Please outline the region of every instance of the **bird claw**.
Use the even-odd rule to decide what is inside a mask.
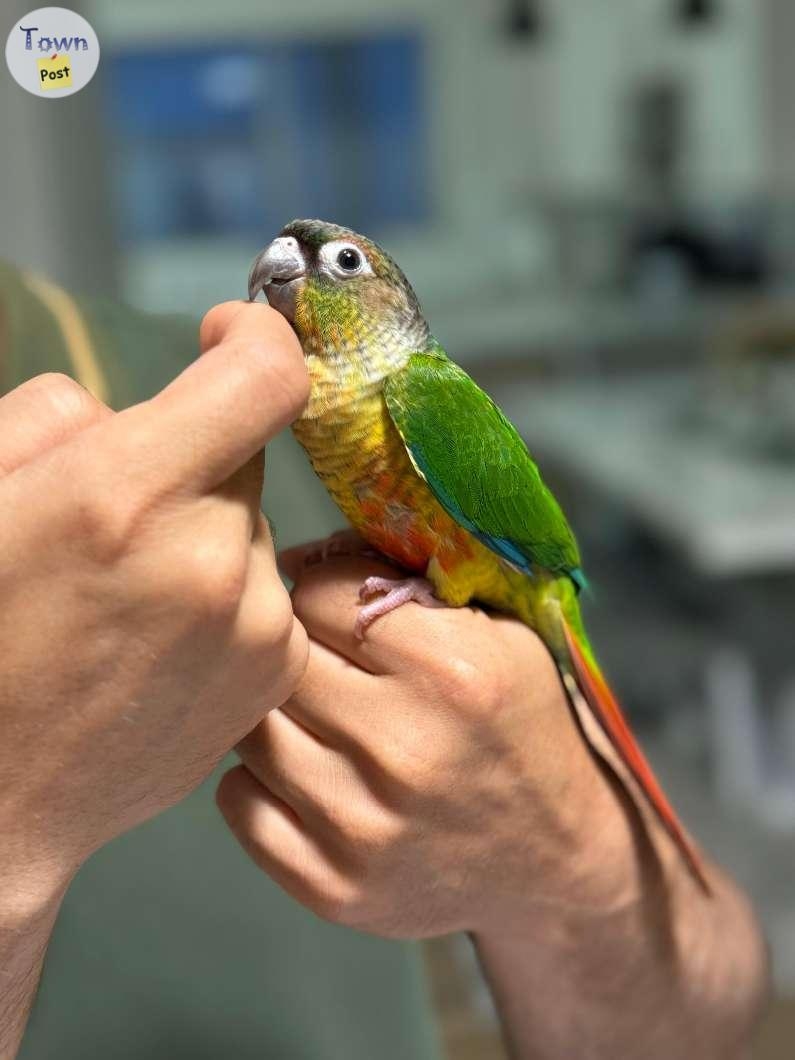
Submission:
[[[366,631],[376,619],[391,612],[406,603],[412,601],[426,607],[437,608],[447,606],[435,597],[432,584],[426,579],[417,577],[397,580],[376,576],[366,578],[359,591],[359,599],[364,605],[359,611],[355,626],[356,639],[363,639]],[[378,594],[383,594],[380,599],[368,603]]]

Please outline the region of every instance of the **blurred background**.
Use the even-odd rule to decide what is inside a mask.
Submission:
[[[6,75],[0,121],[3,143],[0,254],[77,290],[122,299],[144,310],[199,314],[217,300],[244,296],[247,271],[256,252],[293,216],[322,216],[364,231],[384,243],[405,268],[443,345],[499,400],[522,432],[577,527],[596,601],[587,614],[605,663],[678,807],[699,838],[753,895],[772,945],[778,996],[757,1055],[784,1058],[795,1033],[795,272],[795,6],[788,0],[301,0],[286,4],[260,0],[71,0],[98,33],[103,53],[96,79],[80,94],[51,106],[24,94]],[[448,939],[426,948],[436,1015],[451,1057],[500,1057],[495,1022],[465,943]],[[318,520],[294,518],[289,536],[312,536],[334,517],[314,492]],[[5,4],[9,28],[28,6]]]

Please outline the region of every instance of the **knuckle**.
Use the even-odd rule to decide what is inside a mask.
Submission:
[[[244,823],[241,819],[241,807],[240,792],[241,778],[245,772],[245,768],[241,765],[231,769],[222,776],[215,793],[215,801],[219,808],[241,839],[246,838],[250,844],[250,853],[254,851],[255,843],[251,833],[251,829],[246,828]]]
[[[73,534],[93,560],[103,565],[113,565],[131,550],[140,525],[141,512],[129,501],[121,498],[109,491],[90,487],[77,497],[72,512],[74,521]]]
[[[256,709],[261,715],[263,703],[268,710],[285,702],[299,685],[306,669],[309,653],[308,637],[302,625],[291,617],[289,601],[286,609],[282,603],[277,605],[283,616],[264,621],[264,628],[252,637],[247,637],[243,649],[255,677],[255,685],[264,696],[264,701],[258,701]]]
[[[291,595],[293,612],[298,619],[303,620],[312,613],[313,607],[318,597],[318,580],[316,570],[311,567],[301,572],[299,579],[295,584]]]
[[[289,623],[286,627],[286,636],[282,637],[280,641],[279,670],[276,690],[278,700],[283,701],[298,687],[307,667],[309,655],[309,640],[304,627],[290,616]]]
[[[269,667],[273,669],[273,661],[277,662],[279,671],[304,670],[308,648],[305,636],[301,637],[303,628],[295,622],[289,596],[279,582],[261,594],[261,609],[252,625],[246,638],[254,654],[268,660]]]
[[[433,742],[418,739],[411,734],[398,734],[392,742],[388,751],[381,763],[380,771],[384,777],[390,806],[393,811],[414,806],[417,796],[427,789],[434,781],[439,760],[439,746]]]
[[[455,709],[465,712],[483,713],[489,710],[495,700],[495,680],[493,675],[476,665],[473,661],[458,655],[451,654],[441,662],[438,676],[443,697]]]
[[[359,851],[365,858],[365,873],[372,873],[378,863],[400,849],[405,842],[407,831],[406,825],[395,815],[384,811],[369,818],[355,833],[354,840]]]
[[[455,804],[459,796],[454,779],[466,776],[473,766],[473,761],[461,762],[461,756],[452,748],[446,750],[443,758],[439,758],[433,763],[427,762],[421,770],[415,765],[410,781],[405,775],[392,784],[391,799],[388,804],[393,811],[403,816],[406,823],[402,831],[392,839],[396,848],[409,849],[412,842],[419,838],[423,826],[445,818],[451,806]],[[461,768],[462,764],[466,767],[467,772]]]
[[[470,710],[475,716],[488,719],[499,713],[506,701],[509,684],[505,676],[498,672],[490,672],[486,671],[481,677],[470,697]]]
[[[293,635],[294,619],[293,610],[289,595],[279,582],[270,595],[268,610],[268,623],[270,631],[270,638],[273,644],[280,646],[288,652]]]
[[[237,613],[246,584],[247,574],[247,557],[244,550],[233,547],[216,548],[209,543],[196,543],[187,558],[181,575],[188,580],[190,594],[206,618],[228,619]]]
[[[286,668],[292,690],[298,686],[306,671],[309,659],[309,637],[304,626],[293,617],[291,621],[289,648],[289,655]]]
[[[359,883],[338,875],[329,873],[312,886],[307,903],[316,915],[329,922],[351,927],[362,922],[366,916],[366,899],[363,889]]]
[[[305,899],[306,904],[318,917],[331,923],[344,923],[344,915],[342,906],[328,889],[313,889],[308,890]]]
[[[62,373],[51,372],[41,375],[30,381],[28,387],[32,397],[46,403],[52,413],[62,419],[68,420],[81,419],[91,412],[96,402],[83,387],[70,377]]]

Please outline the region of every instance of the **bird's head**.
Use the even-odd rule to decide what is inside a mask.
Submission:
[[[409,350],[421,349],[428,340],[428,329],[413,290],[401,270],[386,252],[369,239],[341,226],[319,220],[294,220],[255,259],[249,277],[249,296],[252,300],[263,290],[270,305],[283,314],[293,326],[306,353],[328,356],[347,356],[364,355],[375,346]]]

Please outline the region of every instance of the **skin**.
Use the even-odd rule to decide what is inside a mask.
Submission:
[[[304,679],[289,701],[266,717],[238,748],[243,764],[226,775],[218,791],[218,803],[232,830],[255,861],[299,901],[331,921],[390,937],[423,937],[461,930],[471,934],[496,998],[513,1057],[538,1059],[632,1057],[731,1060],[745,1056],[767,987],[767,958],[757,925],[746,899],[715,865],[705,868],[715,895],[707,899],[657,821],[591,753],[569,710],[549,653],[535,634],[515,620],[469,608],[429,610],[410,603],[375,622],[363,642],[354,636],[359,587],[367,576],[394,576],[394,569],[361,557],[315,562],[323,547],[284,554],[283,567],[294,580],[293,610],[310,636],[309,660]]]
[[[201,330],[203,355],[156,398],[116,415],[65,377],[45,375],[0,399],[0,554],[11,560],[0,567],[0,714],[4,720],[0,760],[0,1058],[15,1055],[59,903],[75,871],[97,847],[178,801],[195,787],[234,744],[293,690],[305,668],[308,643],[277,572],[270,534],[259,510],[264,444],[291,421],[306,401],[308,384],[300,348],[281,316],[263,306],[228,303],[208,313]]]
[[[450,359],[431,334],[411,285],[391,256],[366,237],[327,221],[294,220],[257,256],[249,277],[250,296],[263,289],[271,303],[293,324],[305,354],[311,382],[310,402],[292,428],[318,475],[345,516],[367,542],[416,576],[393,581],[370,579],[364,585],[357,627],[361,636],[373,621],[411,600],[432,606],[434,598],[456,608],[474,602],[520,619],[540,635],[555,659],[575,710],[587,728],[605,733],[677,844],[705,891],[710,890],[697,852],[653,774],[599,668],[581,619],[578,591],[586,582],[573,533],[516,429],[468,375]]]
[[[707,903],[660,832],[596,764],[570,717],[550,657],[534,635],[515,621],[465,609],[424,611],[410,604],[379,622],[362,643],[353,636],[360,583],[394,571],[365,559],[347,559],[304,569],[302,554],[285,557],[296,583],[292,611],[276,572],[268,529],[258,514],[262,467],[255,455],[306,401],[306,377],[292,333],[265,307],[232,304],[212,311],[202,327],[205,356],[153,401],[116,416],[63,377],[43,377],[0,400],[0,546],[13,560],[0,570],[3,744],[0,750],[0,1058],[14,1056],[61,899],[74,872],[96,847],[186,795],[237,740],[244,763],[225,777],[217,797],[229,824],[257,861],[301,901],[330,920],[397,938],[469,930],[490,978],[516,1057],[741,1057],[766,987],[764,947],[745,899],[717,869],[708,867],[716,896]]]

